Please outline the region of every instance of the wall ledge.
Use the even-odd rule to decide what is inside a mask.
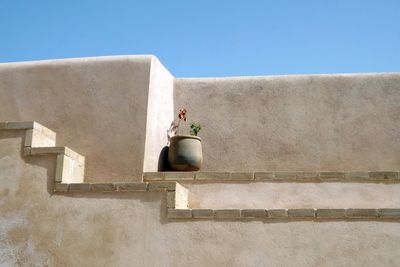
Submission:
[[[216,220],[220,219],[227,220],[284,220],[288,221],[309,220],[319,221],[334,220],[400,220],[400,209],[221,209],[214,210],[210,209],[168,209],[168,218],[173,219],[211,219]]]
[[[54,192],[63,194],[70,193],[116,193],[139,192],[166,192],[166,197],[167,219],[187,219],[230,220],[268,220],[272,221],[281,220],[289,221],[308,220],[322,221],[333,220],[400,220],[400,208],[357,209],[353,208],[343,209],[325,208],[321,209],[317,208],[293,209],[194,209],[189,208],[187,203],[188,195],[188,191],[181,184],[174,182],[131,182],[127,183],[76,183],[72,184],[60,183],[56,183],[54,187]]]
[[[288,181],[301,182],[328,182],[332,181],[347,182],[378,182],[399,183],[400,175],[398,171],[364,171],[312,172],[143,172],[143,182],[99,183],[84,183],[84,171],[85,157],[67,147],[61,146],[55,146],[56,133],[36,122],[31,122],[0,122],[0,130],[25,130],[25,136],[23,154],[29,156],[53,155],[57,157],[55,181],[53,191],[58,194],[63,195],[71,193],[116,193],[139,192],[164,192],[166,196],[167,219],[190,220],[194,219],[223,220],[283,220],[287,221],[308,220],[320,221],[327,220],[400,220],[400,208],[382,208],[372,209],[366,208],[326,209],[311,208],[295,209],[191,209],[188,202],[189,190],[177,181],[188,182],[199,181],[212,182],[225,181],[232,182],[284,182]]]
[[[192,181],[213,182],[264,182],[338,182],[377,182],[400,183],[400,171],[322,171],[308,172],[298,171],[288,172],[284,171],[268,172],[259,172],[254,172],[143,172],[143,181],[184,181],[188,182]]]

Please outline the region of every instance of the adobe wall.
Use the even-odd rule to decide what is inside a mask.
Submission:
[[[85,177],[86,181],[140,180],[143,171],[147,120],[147,110],[152,56],[118,56],[114,57],[84,58],[77,59],[55,60],[0,64],[0,121],[30,121],[35,120],[57,132],[57,144],[68,146],[86,157],[86,170]]]
[[[167,143],[167,130],[175,112],[182,106],[188,107],[189,121],[199,121],[204,126],[200,134],[203,140],[204,171],[266,171],[283,170],[287,171],[384,170],[397,170],[400,165],[400,146],[398,125],[400,121],[400,73],[382,74],[321,75],[217,78],[174,78],[154,56],[119,56],[112,57],[89,58],[0,64],[0,121],[19,121],[36,120],[58,133],[57,144],[69,146],[86,157],[85,181],[111,181],[140,180],[142,171],[157,171],[161,150]]]
[[[148,96],[147,117],[146,137],[145,146],[145,150],[143,172],[154,172],[163,168],[163,155],[162,151],[168,151],[164,149],[169,145],[168,135],[167,131],[170,127],[171,123],[174,119],[173,90],[173,82],[174,78],[155,56],[152,61]]]
[[[85,182],[140,181],[143,170],[156,171],[159,154],[166,142],[166,129],[175,111],[182,106],[188,107],[189,121],[199,121],[203,126],[204,171],[280,171],[399,170],[400,74],[307,75],[274,77],[174,79],[155,57],[149,56],[125,56],[0,64],[0,121],[21,121],[36,120],[57,133],[57,144],[68,146],[85,156],[86,168]],[[382,220],[252,220],[175,220],[166,218],[166,192],[53,193],[56,156],[22,156],[24,131],[0,130],[0,266],[297,266],[399,266],[400,227],[398,221]],[[210,184],[192,186],[192,205],[207,208],[254,208],[262,204],[288,207],[287,203],[308,205],[308,196],[314,196],[319,201],[327,193],[332,193],[332,203],[344,193],[349,193],[355,207],[375,208],[398,207],[398,183],[353,184],[344,182],[340,189],[335,183],[317,184],[292,184],[285,189],[285,183],[276,183],[272,189],[267,183],[250,185],[245,182],[240,185]],[[345,198],[331,205],[325,199],[320,202],[334,208],[347,207]],[[266,193],[283,195],[298,197],[290,200],[269,197]],[[239,207],[235,201],[239,195],[243,199]],[[374,197],[381,205],[374,205]]]
[[[330,209],[363,208],[367,209],[390,208],[395,208],[400,207],[400,184],[388,183],[365,183],[332,181],[323,183],[319,182],[312,183],[286,182],[280,182],[270,183],[266,182],[246,183],[201,183],[188,185],[190,208],[217,209],[262,209],[266,207],[273,209],[302,209],[306,208],[313,209]]]
[[[203,140],[204,164],[203,170],[219,171],[318,171],[369,170],[398,170],[400,166],[400,106],[400,73],[383,73],[381,74],[348,74],[253,77],[209,78],[175,78],[174,97],[175,112],[182,106],[188,107],[189,121],[198,121],[204,126],[200,134]]]
[[[166,219],[164,193],[101,193],[58,195],[49,194],[48,189],[54,177],[54,157],[21,157],[23,131],[0,131],[0,266],[195,266],[297,266],[400,266],[398,254],[400,239],[400,230],[398,222],[354,221],[350,222],[338,221],[316,222],[310,221],[273,222],[251,221],[211,221],[207,220],[191,221],[173,221]]]

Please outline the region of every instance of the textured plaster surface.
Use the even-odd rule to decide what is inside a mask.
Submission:
[[[399,266],[400,227],[398,222],[356,221],[276,221],[272,222],[224,220],[175,221],[166,219],[166,193],[82,193],[51,195],[55,172],[56,156],[22,157],[23,131],[0,131],[0,266]],[[203,123],[204,169],[214,171],[280,171],[399,170],[400,74],[367,74],[207,79],[174,79],[174,110],[183,105],[189,109],[189,120]],[[38,121],[57,133],[57,146],[66,145],[86,157],[86,182],[109,182],[139,180],[143,169],[154,170],[157,148],[163,144],[165,136],[157,132],[170,118],[170,99],[156,97],[149,102],[149,95],[160,90],[168,95],[171,90],[171,76],[151,55],[95,58],[0,64],[0,121]],[[387,196],[378,195],[386,192],[395,203],[399,199],[383,185],[373,184],[371,189],[348,184],[346,190],[360,192],[359,201],[377,198],[388,204]],[[323,197],[321,184],[304,187],[305,192],[294,186],[281,184],[281,188],[263,188],[269,193],[300,194],[297,200],[307,203],[306,192]],[[245,190],[243,195],[253,202],[252,193],[274,203],[282,203],[282,197],[263,196],[254,188]],[[343,190],[332,183],[328,195],[335,196]],[[167,112],[163,114],[157,109],[149,117],[147,112],[164,103]],[[236,203],[228,191],[226,203]],[[217,205],[218,197],[209,197],[210,204]],[[206,202],[197,194],[198,205]],[[236,186],[231,193],[242,194]],[[160,127],[151,123],[160,119]],[[221,186],[212,191],[218,193]]]
[[[174,113],[182,106],[188,107],[189,121],[199,121],[203,126],[201,133],[204,156],[203,171],[280,171],[399,170],[400,136],[398,127],[400,120],[400,73],[375,74],[321,75],[215,78],[194,78],[174,79],[154,56],[117,56],[108,57],[56,60],[0,64],[0,121],[22,121],[37,120],[58,133],[57,145],[67,145],[86,157],[86,181],[139,180],[142,171],[154,171],[162,148],[167,143],[166,132]],[[188,124],[182,126],[181,134],[188,133]]]
[[[203,170],[216,171],[312,171],[375,170],[398,170],[400,166],[400,106],[400,73],[388,73],[386,74],[348,74],[254,77],[212,78],[183,78],[175,79],[174,96],[175,111],[182,106],[188,107],[188,120],[200,122],[203,126],[200,136],[202,140],[204,159]]]
[[[398,254],[400,239],[400,228],[398,223],[366,221],[348,222],[339,221],[323,222],[303,221],[266,223],[258,221],[240,222],[232,220],[211,221],[167,221],[165,211],[165,193],[86,194],[58,195],[50,195],[46,189],[54,178],[55,157],[22,158],[21,152],[23,133],[11,131],[0,133],[0,266],[213,266],[400,266]]]
[[[246,208],[250,209],[259,208],[269,208],[273,209],[288,208],[392,208],[396,208],[400,207],[400,184],[355,183],[345,183],[328,182],[324,183],[267,183],[219,184],[215,183],[209,184],[191,184],[189,187],[189,208],[198,208],[225,209],[229,208],[236,209]]]
[[[108,57],[56,60],[0,64],[0,121],[31,121],[36,120],[57,133],[57,145],[67,145],[77,152],[86,157],[86,181],[139,180],[143,169],[150,70],[152,56],[118,56]]]
[[[154,57],[151,64],[150,81],[148,97],[147,116],[146,139],[143,171],[158,171],[160,155],[163,148],[168,145],[167,130],[170,126],[174,118],[173,103],[173,76],[165,68],[158,59]]]

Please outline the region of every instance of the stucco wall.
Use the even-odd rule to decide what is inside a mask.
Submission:
[[[173,77],[155,56],[152,60],[150,76],[150,80],[148,97],[147,116],[146,139],[144,161],[143,171],[148,172],[154,172],[158,171],[159,167],[161,168],[162,157],[161,152],[168,144],[168,139],[167,132],[174,118],[173,103]]]
[[[359,221],[349,222],[336,221],[324,222],[300,221],[267,223],[258,221],[247,222],[241,221],[187,221],[179,222],[166,220],[163,193],[88,194],[84,195],[50,195],[46,189],[54,175],[54,161],[51,157],[21,158],[21,142],[23,131],[2,131],[0,138],[0,266],[208,266],[358,266],[400,266],[398,251],[400,240],[400,229],[398,223],[390,222]]]
[[[396,73],[381,74],[315,75],[223,78],[193,78],[175,79],[174,98],[175,112],[182,106],[188,107],[189,121],[198,121],[204,126],[200,134],[202,138],[204,161],[203,170],[218,171],[252,171],[285,170],[289,171],[358,170],[398,170],[400,166],[400,104],[400,74]]]
[[[140,180],[143,169],[144,161],[148,96],[152,56],[118,56],[112,57],[88,58],[0,64],[0,121],[30,121],[35,120],[57,132],[57,144],[69,146],[86,157],[85,177],[86,181]]]
[[[189,121],[200,121],[204,127],[201,132],[204,160],[203,170],[220,171],[323,170],[397,170],[400,165],[400,137],[398,125],[400,121],[400,74],[305,75],[297,76],[174,79],[156,58],[151,56],[108,57],[0,64],[0,120],[7,121],[37,120],[58,133],[57,140],[58,145],[66,145],[86,156],[86,181],[109,181],[140,180],[141,172],[156,170],[160,151],[166,143],[166,131],[173,117],[172,112],[182,106],[188,107]]]
[[[160,150],[166,142],[166,131],[175,110],[182,106],[188,107],[189,121],[199,121],[203,124],[204,170],[226,171],[319,170],[399,170],[400,74],[331,75],[204,79],[176,79],[152,56],[114,57],[0,64],[0,121],[37,120],[57,133],[57,144],[69,146],[86,157],[86,181],[99,182],[139,180],[143,170],[155,170]],[[304,221],[166,220],[166,193],[83,193],[51,194],[55,173],[55,156],[22,157],[24,131],[0,130],[0,266],[375,266],[399,266],[400,227],[398,221],[334,221]],[[274,184],[255,183],[250,185],[198,185],[191,188],[191,205],[208,208],[219,207],[255,208],[264,203],[284,206],[305,207],[319,203],[330,207],[330,195],[335,208],[345,206],[351,200],[355,206],[376,207],[398,207],[398,184],[384,184]],[[288,200],[277,197],[280,193],[295,197]],[[343,192],[351,196],[336,202]],[[353,193],[359,194],[358,198],[350,198]],[[240,196],[240,207],[235,201]]]
[[[216,209],[258,209],[268,208],[273,209],[298,208],[296,209],[309,208],[313,209],[320,208],[332,209],[349,208],[395,208],[400,207],[400,184],[334,182],[316,183],[280,182],[272,183],[238,183],[237,184],[221,183],[191,184],[188,186],[189,190],[189,206],[193,208]]]

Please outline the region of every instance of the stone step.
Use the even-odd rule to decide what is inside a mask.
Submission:
[[[34,156],[53,155],[57,157],[56,166],[55,183],[66,182],[71,183],[73,182],[80,183],[84,181],[85,157],[65,146],[56,146],[56,133],[46,127],[35,121],[19,122],[0,122],[0,130],[25,130],[25,136],[23,152],[24,156]]]
[[[84,157],[76,152],[69,148],[64,146],[62,147],[57,147],[53,146],[55,147],[29,147],[24,150],[26,156],[30,156],[39,155],[37,156],[44,155],[57,155],[62,154],[74,159],[81,161],[84,161]]]

